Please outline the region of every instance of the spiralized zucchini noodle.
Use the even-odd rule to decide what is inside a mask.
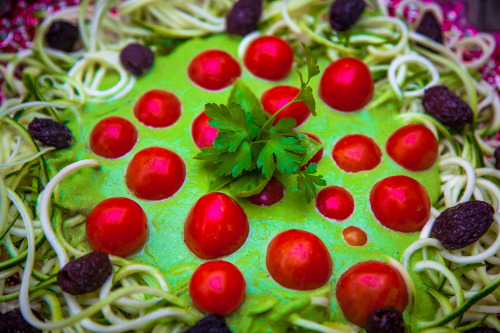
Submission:
[[[30,324],[43,330],[71,332],[120,332],[130,330],[142,330],[156,332],[181,332],[201,318],[203,314],[169,287],[167,280],[157,268],[112,256],[113,273],[99,292],[77,297],[61,292],[56,283],[56,271],[70,260],[85,255],[63,237],[63,228],[82,225],[86,216],[65,216],[62,208],[52,202],[52,195],[59,196],[57,185],[69,174],[83,167],[98,167],[98,161],[86,160],[69,165],[51,178],[45,160],[53,148],[40,146],[25,129],[34,117],[56,119],[62,110],[71,110],[78,121],[87,102],[99,103],[125,96],[134,87],[134,78],[119,63],[119,52],[128,43],[139,39],[160,53],[169,52],[158,47],[167,40],[174,46],[181,40],[225,32],[225,14],[236,1],[230,0],[130,0],[124,1],[84,0],[79,7],[69,7],[45,18],[38,28],[32,49],[0,55],[0,72],[4,82],[0,88],[7,99],[0,107],[0,232],[2,260],[0,264],[0,311],[20,307],[23,315]],[[390,17],[382,0],[368,0],[362,19],[353,26],[348,34],[333,32],[327,21],[329,0],[285,0],[281,1],[264,1],[264,9],[258,32],[251,33],[242,40],[239,51],[241,57],[249,42],[259,35],[274,34],[283,37],[300,54],[300,41],[310,45],[318,56],[332,60],[347,56],[360,57],[375,74],[375,96],[366,109],[372,109],[390,101],[399,107],[401,120],[407,123],[422,123],[439,138],[441,188],[442,194],[420,236],[403,254],[401,264],[393,259],[388,259],[404,276],[410,289],[415,288],[407,271],[421,273],[428,285],[428,291],[440,307],[433,321],[419,323],[420,332],[464,330],[485,323],[500,330],[500,320],[494,315],[500,312],[500,217],[500,171],[494,168],[493,152],[500,144],[494,137],[500,129],[500,102],[497,92],[476,74],[490,59],[496,43],[490,35],[481,33],[461,39],[451,32],[443,46],[413,31],[420,18],[409,24],[402,18],[405,6],[416,6],[421,16],[429,9],[441,20],[443,14],[439,6],[414,0],[405,0],[397,8],[397,17]],[[496,211],[494,224],[480,240],[463,249],[448,252],[431,234],[432,225],[441,211],[468,200],[482,200],[491,204]],[[474,111],[474,125],[464,133],[453,133],[424,112],[421,100],[425,88],[443,83],[465,99]],[[47,47],[43,37],[52,21],[63,18],[78,23],[82,46],[80,51],[69,54]],[[356,332],[353,327],[340,324],[322,325],[288,313],[287,320],[298,327],[320,332]],[[324,297],[312,297],[302,305],[329,307],[330,301]],[[118,80],[103,90],[101,82],[108,73],[116,73]],[[44,323],[34,316],[30,308],[39,310],[43,307],[48,318]],[[472,48],[482,51],[476,59],[466,61],[464,54]],[[14,275],[21,276],[21,284],[10,286],[6,281]]]

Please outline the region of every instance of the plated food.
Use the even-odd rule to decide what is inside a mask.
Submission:
[[[496,134],[500,128],[498,95],[477,71],[488,62],[495,46],[492,36],[485,34],[461,38],[441,30],[442,11],[437,5],[405,0],[391,17],[383,3],[368,1],[219,1],[129,1],[85,1],[78,7],[68,7],[45,18],[38,28],[32,49],[1,57],[9,61],[2,65],[4,102],[0,108],[2,151],[0,169],[2,260],[0,264],[2,318],[13,318],[42,330],[113,332],[136,330],[159,332],[203,332],[212,327],[239,332],[468,331],[484,325],[499,329],[498,310],[499,172],[495,167]],[[406,22],[408,11],[419,14],[414,22]]]

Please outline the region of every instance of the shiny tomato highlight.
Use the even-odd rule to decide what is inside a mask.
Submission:
[[[401,175],[384,178],[375,184],[370,193],[370,203],[372,211],[379,222],[384,226],[392,230],[407,233],[420,231],[423,227],[429,218],[431,205],[430,200],[426,188],[417,181],[412,178]]]
[[[206,262],[202,264],[196,269],[191,277],[189,284],[189,295],[194,305],[200,309],[207,312],[220,315],[227,315],[236,311],[243,303],[246,297],[246,282],[244,277],[238,268],[234,265],[226,261],[219,260]]]
[[[274,237],[268,245],[266,257],[266,265],[269,273],[274,280],[283,287],[296,290],[311,290],[319,288],[326,284],[330,279],[333,269],[333,263],[329,251],[319,237],[309,232],[295,229],[291,229],[280,233]]]
[[[426,127],[420,124],[410,124],[400,128],[390,136],[386,143],[386,152],[396,163],[409,170],[414,171],[423,171],[432,167],[437,160],[439,151],[438,141],[432,132]]]
[[[277,86],[263,92],[261,99],[261,103],[265,111],[272,115],[273,115],[289,102],[300,92],[299,88],[291,86]],[[298,102],[290,105],[280,112],[275,118],[274,125],[282,118],[291,118],[295,119],[297,127],[303,124],[310,115],[310,111],[304,102]]]
[[[96,205],[87,218],[85,223],[86,235],[89,244],[93,250],[107,253],[113,255],[124,257],[131,255],[141,248],[147,239],[148,231],[148,222],[147,217],[141,206],[131,199],[120,197],[115,197],[106,199]]]
[[[185,221],[184,228],[184,240],[188,248],[199,258],[209,260],[227,256],[237,251],[244,243],[248,237],[249,229],[248,219],[245,213],[239,204],[225,193],[213,192],[204,195],[195,203],[189,212]]]
[[[377,261],[364,261],[354,265],[344,272],[338,281],[336,288],[336,297],[339,305],[346,319],[354,324],[364,328],[369,314],[374,310],[381,307],[392,306],[403,312],[408,302],[408,294],[407,287],[404,280],[396,269],[385,263]]]
[[[241,67],[234,57],[224,51],[216,49],[211,49],[202,52],[195,56],[188,66],[187,75],[196,84],[202,88],[209,90],[218,90],[223,89],[233,84],[237,78],[241,76]]]
[[[338,167],[344,171],[354,173],[371,170],[378,166],[381,161],[382,153],[378,145],[372,138],[359,134],[351,134],[343,137],[336,143],[332,151],[332,156]]]
[[[184,182],[186,175],[186,169],[185,164],[181,157],[173,151],[160,147],[150,147],[142,150],[134,155],[127,168],[125,178],[128,189],[138,198],[148,200],[160,200],[168,198],[178,191]]]
[[[116,116],[110,116],[99,121],[93,128],[89,137],[89,147],[93,153],[101,157],[112,159],[120,157],[131,151],[135,144],[138,136],[136,127],[131,122],[124,118]]]
[[[320,80],[318,92],[321,98],[327,105],[336,110],[346,112],[356,111],[361,109],[369,103],[373,96],[374,84],[372,75],[367,65],[357,58],[348,57],[339,59],[335,61],[326,67]]]
[[[134,115],[141,123],[147,126],[155,128],[164,128],[173,125],[181,117],[181,103],[177,96],[169,91],[158,89],[152,89],[143,94],[136,102],[133,109]]]
[[[256,77],[273,81],[278,81],[287,77],[291,70],[293,63],[293,52],[289,44],[284,40],[275,36],[263,36],[257,38],[250,43],[244,55],[244,63],[249,72],[256,76]]]

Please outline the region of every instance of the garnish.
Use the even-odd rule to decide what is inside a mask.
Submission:
[[[317,186],[327,185],[322,176],[316,174],[317,167],[315,163],[308,164],[307,168],[303,168],[321,147],[318,142],[294,130],[295,120],[290,118],[283,118],[273,125],[276,116],[288,106],[294,103],[303,102],[307,105],[312,114],[316,115],[314,99],[312,89],[309,85],[311,78],[320,73],[315,54],[303,44],[305,52],[308,75],[305,81],[300,71],[301,89],[296,96],[273,115],[266,113],[261,107],[258,99],[248,86],[239,80],[235,84],[230,94],[227,105],[210,103],[205,105],[206,115],[211,118],[209,122],[212,127],[218,130],[218,134],[213,143],[213,147],[203,148],[195,158],[216,164],[215,173],[217,177],[211,184],[211,189],[216,190],[230,183],[238,186],[229,186],[233,195],[247,197],[258,193],[276,173],[297,175],[297,188],[304,193],[307,202],[311,201],[317,193]]]

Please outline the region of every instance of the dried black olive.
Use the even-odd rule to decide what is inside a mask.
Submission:
[[[349,30],[351,26],[355,24],[362,14],[364,10],[366,5],[363,0],[335,0],[330,8],[329,17],[330,24],[333,29],[339,31],[345,31]]]
[[[499,331],[494,328],[488,327],[482,325],[466,331],[468,333],[499,333]]]
[[[473,243],[482,237],[488,230],[493,223],[495,210],[491,205],[483,201],[469,201],[447,209],[440,214],[434,223],[432,230],[434,235],[442,244],[446,249],[453,250],[465,247]]]
[[[78,27],[66,21],[59,20],[53,22],[49,28],[45,36],[47,44],[52,48],[64,51],[69,52],[73,51],[75,44],[79,37]]]
[[[34,118],[28,127],[28,131],[33,138],[39,141],[48,146],[52,146],[58,149],[69,148],[73,139],[71,132],[65,125],[57,122],[52,119],[44,118]]]
[[[40,333],[43,331],[30,325],[23,317],[21,313],[20,309],[15,309],[0,315],[0,332],[5,333]],[[39,320],[43,321],[42,317],[36,312],[37,311],[32,310],[34,316],[38,318]]]
[[[141,44],[137,43],[133,43],[128,45],[122,50],[120,54],[120,58],[121,62],[125,69],[131,73],[136,76],[141,76],[151,69],[154,62],[154,54],[152,50],[145,46]]]
[[[421,34],[443,45],[443,31],[440,24],[435,16],[432,11],[427,11],[420,22],[418,27],[416,31]]]
[[[226,18],[226,29],[228,33],[235,34],[243,36],[255,30],[260,19],[262,11],[262,4],[261,0],[238,0],[229,12]]]
[[[231,333],[231,330],[229,329],[223,316],[217,315],[210,315],[205,317],[200,320],[193,326],[188,329],[183,333]]]
[[[395,308],[391,306],[385,306],[387,307],[378,308],[372,311],[368,317],[366,323],[366,333],[404,333],[404,321],[403,316],[400,311]]]
[[[110,263],[109,255],[101,252],[92,252],[66,264],[57,274],[57,282],[61,290],[73,295],[85,294],[96,290],[101,287],[112,272],[111,261]]]
[[[467,124],[472,124],[473,120],[473,112],[467,103],[447,87],[442,85],[438,85],[426,89],[422,101],[423,106],[427,113],[431,115],[444,125],[454,129],[459,129],[463,127]]]
[[[495,164],[495,168],[500,170],[500,147],[499,147],[497,148],[496,148],[494,152]]]

